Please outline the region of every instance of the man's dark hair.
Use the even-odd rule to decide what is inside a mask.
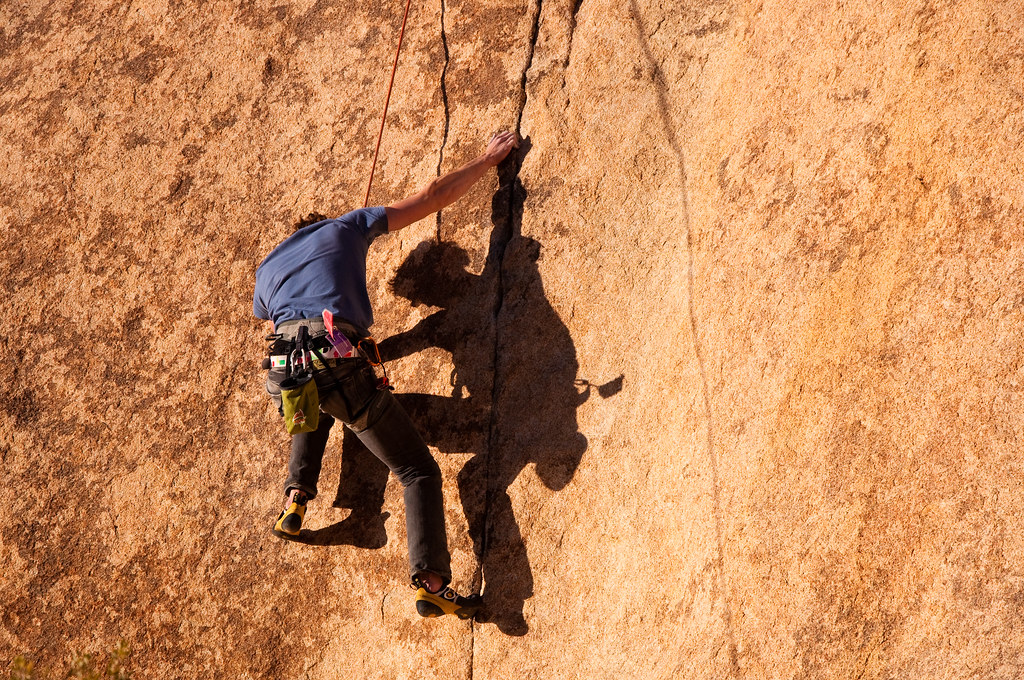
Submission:
[[[298,219],[293,226],[293,231],[296,231],[312,224],[328,219],[326,216],[316,212],[311,212],[306,216]]]

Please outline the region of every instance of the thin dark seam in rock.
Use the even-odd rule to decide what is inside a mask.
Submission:
[[[450,53],[448,45],[445,24],[446,0],[441,0],[440,7],[440,32],[444,55],[444,65],[440,79],[440,89],[443,103],[445,120],[443,137],[439,152],[436,174],[440,178],[442,171],[442,166],[450,129],[450,109],[447,91],[446,77],[450,62]],[[439,210],[436,216],[436,236],[439,244],[442,239],[442,214]]]
[[[697,319],[694,301],[695,287],[695,271],[693,249],[692,226],[690,221],[689,200],[686,188],[687,174],[685,159],[671,116],[671,102],[667,95],[668,87],[660,66],[651,52],[648,40],[658,31],[648,34],[636,0],[630,0],[630,6],[636,29],[638,42],[651,74],[651,79],[659,105],[659,112],[669,145],[677,159],[680,178],[680,186],[688,261],[687,275],[689,323],[698,370],[701,377],[702,398],[705,412],[705,441],[711,472],[716,554],[715,558],[717,587],[721,598],[726,639],[731,670],[736,678],[742,678],[742,674],[731,606],[725,577],[724,536],[720,491],[721,484],[719,466],[714,444],[711,398],[704,351],[697,328]]]

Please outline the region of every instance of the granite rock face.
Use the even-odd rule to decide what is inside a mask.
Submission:
[[[254,268],[304,213],[340,214],[362,205],[404,2],[62,2],[0,5],[0,344],[0,450],[5,501],[0,512],[0,661],[24,653],[56,669],[75,652],[102,652],[127,639],[138,678],[1018,678],[1024,670],[1024,503],[1022,496],[1024,277],[1024,24],[1021,4],[919,0],[908,4],[558,0],[413,3],[370,203],[387,205],[473,157],[496,129],[516,129],[525,140],[516,155],[440,216],[377,240],[370,250],[370,292],[390,375],[442,467],[456,586],[488,599],[486,621],[420,620],[408,589],[402,488],[353,438],[336,429],[302,542],[284,544],[269,533],[279,507],[289,440],[262,386],[263,323],[250,315]]]

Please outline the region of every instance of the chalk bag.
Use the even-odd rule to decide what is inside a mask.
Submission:
[[[283,411],[286,429],[290,435],[306,432],[317,431],[319,418],[319,397],[317,387],[311,372],[301,371],[283,380],[280,385]]]

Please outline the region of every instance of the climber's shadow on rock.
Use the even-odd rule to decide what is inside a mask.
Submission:
[[[525,191],[508,164],[498,170],[502,185],[492,202],[493,229],[489,251],[480,274],[472,274],[470,254],[453,243],[422,243],[400,266],[391,285],[394,292],[414,304],[438,308],[413,327],[379,343],[385,362],[436,346],[449,352],[454,366],[445,394],[396,394],[427,442],[442,452],[474,453],[458,475],[459,491],[485,588],[486,613],[482,617],[509,635],[524,635],[529,629],[522,613],[525,600],[533,595],[533,578],[522,536],[507,489],[531,463],[547,490],[560,491],[572,478],[588,445],[577,424],[576,409],[591,396],[591,383],[578,379],[576,349],[566,326],[547,300],[538,266],[542,251],[540,242],[519,235]],[[344,467],[336,505],[350,507],[369,502],[368,515],[379,516],[388,470],[364,450],[360,460]],[[343,462],[360,456],[361,445],[353,438],[344,441]],[[622,388],[621,376],[596,388],[601,397],[610,397]]]

